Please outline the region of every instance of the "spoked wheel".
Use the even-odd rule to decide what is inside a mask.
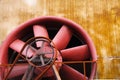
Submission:
[[[14,31],[9,35],[2,45],[1,49],[0,50],[0,56],[1,70],[0,75],[1,79],[5,79],[12,80],[16,79],[19,80],[33,80],[33,79],[37,80],[41,79],[42,80],[67,80],[65,79],[72,80],[82,80],[93,79],[96,71],[96,59],[97,61],[96,51],[92,41],[91,40],[87,33],[77,24],[71,21],[64,18],[59,18],[51,16],[45,16],[47,17],[42,17],[33,19],[21,25]]]

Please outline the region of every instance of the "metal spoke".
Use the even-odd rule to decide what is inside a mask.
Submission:
[[[55,66],[54,64],[52,67],[54,71],[55,75],[57,79],[57,80],[61,80],[61,78],[56,67]]]
[[[22,80],[31,80],[33,76],[35,67],[34,67],[30,65],[29,66],[27,70],[24,75],[23,74]]]
[[[42,55],[40,55],[40,58],[42,65],[45,65],[45,63]]]
[[[31,58],[27,60],[31,61],[34,60],[37,56],[38,55],[35,55]]]

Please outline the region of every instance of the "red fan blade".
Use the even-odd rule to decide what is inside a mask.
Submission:
[[[60,50],[65,48],[68,44],[71,38],[72,34],[71,30],[67,27],[68,26],[63,25],[54,38],[53,41],[54,42],[57,49]]]
[[[49,38],[49,36],[47,30],[45,26],[35,25],[33,27],[34,32],[34,36],[37,37],[44,37]],[[41,47],[42,43],[43,42],[38,41],[40,42],[36,42],[37,46],[37,47]]]
[[[20,65],[15,65],[10,73],[8,77],[9,79],[12,78],[19,76],[23,74],[24,74],[28,67],[28,64],[18,64]],[[7,68],[6,73],[8,70]]]
[[[64,60],[68,60],[73,61],[71,60],[76,61],[80,61],[88,59],[90,56],[89,50],[87,45],[81,45],[83,46],[79,46],[67,49],[61,50],[62,56]]]
[[[25,44],[26,43],[18,39],[14,41],[13,41],[11,45],[10,43],[10,48],[18,52],[19,53],[22,49]],[[27,54],[27,57],[31,57],[35,52],[35,49],[31,47],[29,48],[31,49],[28,49],[29,54]],[[26,49],[24,49],[24,52],[23,50],[22,55],[26,56]]]
[[[71,67],[67,66],[68,65],[63,65],[61,68],[60,72],[62,80],[87,80],[88,78],[84,75]]]

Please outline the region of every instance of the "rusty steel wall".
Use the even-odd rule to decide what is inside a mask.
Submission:
[[[97,51],[98,59],[98,63],[96,77],[94,78],[103,79],[120,79],[120,0],[0,0],[0,43],[2,43],[8,34],[19,25],[24,22],[32,18],[34,18],[40,16],[49,16],[49,15],[53,16],[64,17],[70,19],[79,24],[86,30],[92,39],[95,45]]]

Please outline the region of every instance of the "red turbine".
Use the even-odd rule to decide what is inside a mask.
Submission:
[[[1,44],[0,51],[0,80],[6,79],[13,80],[34,80],[32,79],[37,80],[39,79],[46,80],[81,80],[94,79],[94,77],[96,70],[96,63],[97,57],[95,48],[92,41],[89,36],[84,30],[81,26],[67,19],[51,16],[43,16],[45,17],[41,17],[30,20],[24,23],[19,26],[7,37],[2,45]]]

